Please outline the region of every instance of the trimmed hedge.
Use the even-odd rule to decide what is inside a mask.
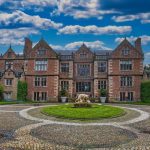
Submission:
[[[23,81],[18,81],[17,92],[17,100],[26,100],[27,94],[27,82]]]
[[[142,102],[149,102],[150,104],[150,81],[144,81],[143,83],[142,81],[141,88],[141,98]]]

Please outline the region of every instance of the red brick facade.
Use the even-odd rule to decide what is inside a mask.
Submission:
[[[59,92],[62,88],[66,89],[71,97],[75,97],[81,93],[85,93],[92,97],[99,97],[99,90],[103,88],[107,89],[108,93],[108,101],[121,100],[133,100],[137,101],[140,100],[140,86],[143,74],[143,55],[141,45],[141,40],[139,37],[135,42],[134,46],[125,39],[115,50],[111,51],[104,50],[100,50],[94,51],[86,47],[85,43],[76,51],[54,51],[42,38],[33,48],[31,40],[27,38],[25,40],[24,52],[23,55],[16,55],[14,51],[10,47],[4,55],[0,57],[0,74],[1,78],[0,82],[5,85],[5,91],[6,95],[5,98],[16,99],[16,85],[18,80],[26,80],[28,87],[28,99],[35,100],[47,100],[51,102],[57,102]],[[10,86],[5,84],[10,84],[7,78],[11,78],[13,82]],[[6,65],[8,61],[13,63],[7,68]],[[12,95],[7,95],[8,92],[12,93]],[[10,77],[8,76],[8,72],[10,72]],[[9,89],[8,87],[14,87]]]

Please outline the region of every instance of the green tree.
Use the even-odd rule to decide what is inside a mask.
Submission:
[[[25,81],[18,81],[17,92],[17,99],[20,100],[26,100],[27,98],[26,99],[27,95],[27,82]]]

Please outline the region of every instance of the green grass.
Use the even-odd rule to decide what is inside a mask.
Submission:
[[[0,105],[5,105],[18,104],[38,104],[40,102],[27,101],[0,101]],[[44,104],[49,102],[42,102],[40,103],[44,103]]]
[[[41,112],[47,115],[59,118],[71,119],[84,120],[98,119],[107,118],[111,118],[120,116],[125,114],[125,111],[123,109],[115,107],[109,106],[99,105],[93,104],[91,108],[74,108],[72,104],[68,104],[70,105],[66,105],[52,106],[46,107],[41,110]]]
[[[18,102],[12,102],[0,101],[0,105],[5,105],[14,104],[18,104]]]
[[[126,104],[139,105],[150,105],[150,101],[148,102],[149,101],[145,102],[140,101],[142,102],[116,102],[117,105],[117,103],[122,104]]]

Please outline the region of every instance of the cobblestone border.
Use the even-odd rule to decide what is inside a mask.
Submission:
[[[139,133],[139,130],[136,129],[131,127],[127,126],[126,125],[134,123],[148,119],[150,116],[150,114],[149,113],[136,108],[131,108],[119,106],[114,106],[113,104],[113,107],[118,107],[126,109],[133,110],[141,114],[138,117],[131,119],[127,121],[121,122],[116,122],[98,123],[81,123],[65,122],[57,121],[42,119],[35,117],[32,116],[28,114],[28,111],[36,108],[40,108],[50,106],[57,106],[55,105],[46,105],[42,106],[32,107],[19,111],[19,115],[23,118],[34,121],[37,121],[37,123],[32,124],[25,126],[22,127],[15,131],[15,141],[11,141],[1,146],[6,147],[13,147],[20,148],[20,147],[24,148],[24,146],[28,146],[33,148],[33,143],[34,145],[38,145],[40,146],[39,150],[42,148],[51,149],[56,148],[55,145],[51,144],[37,138],[31,136],[30,134],[31,130],[44,125],[58,124],[61,125],[80,126],[111,126],[124,129],[129,130],[129,131],[137,134],[138,137]],[[65,149],[74,149],[74,148],[66,146],[58,146],[57,148],[62,150]],[[5,110],[4,111],[5,113]]]
[[[58,106],[56,105],[48,105],[46,106],[30,107],[31,108],[24,109],[20,111],[19,112],[20,116],[26,119],[28,119],[34,121],[39,121],[44,123],[45,122],[47,124],[58,124],[67,125],[82,126],[80,125],[85,126],[90,126],[88,125],[94,126],[109,125],[115,126],[119,126],[119,127],[121,126],[130,124],[142,121],[148,119],[150,116],[150,114],[149,113],[142,110],[140,110],[136,108],[131,108],[119,106],[112,106],[114,107],[118,107],[120,108],[132,110],[140,113],[140,116],[129,120],[124,122],[115,122],[99,123],[80,123],[68,122],[56,121],[43,119],[31,116],[32,115],[28,114],[28,110],[29,111],[33,109],[45,107],[51,106],[49,107]]]

